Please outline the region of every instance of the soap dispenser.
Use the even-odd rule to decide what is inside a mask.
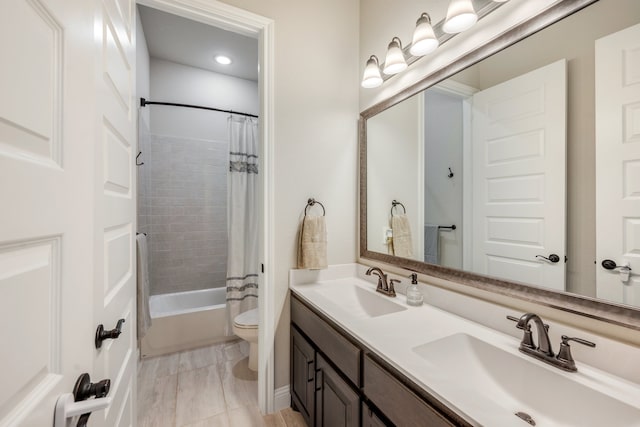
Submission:
[[[411,285],[407,288],[406,295],[406,301],[408,305],[413,306],[419,306],[423,304],[424,298],[418,287],[417,273],[413,273],[409,276],[411,279]]]

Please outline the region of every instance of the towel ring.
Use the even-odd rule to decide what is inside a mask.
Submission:
[[[323,216],[325,216],[326,213],[324,205],[321,202],[317,201],[313,198],[309,198],[307,202],[307,204],[305,208],[305,212],[304,214],[306,217],[308,208],[315,205],[315,204],[319,204],[322,208],[323,212]]]
[[[400,202],[394,199],[392,202],[392,206],[390,212],[391,216],[393,216],[393,212],[394,208],[397,208],[397,204],[398,205],[402,206],[404,212],[402,213],[406,214],[406,209],[404,205]]]

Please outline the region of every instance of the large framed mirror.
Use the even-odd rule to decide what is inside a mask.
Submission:
[[[449,280],[570,311],[640,330],[640,3],[636,0],[564,0],[399,94],[361,113],[360,128],[360,257],[377,260]]]

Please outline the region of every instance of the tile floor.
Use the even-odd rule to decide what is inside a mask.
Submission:
[[[257,406],[257,374],[248,369],[248,345],[245,341],[239,340],[169,355],[146,359],[139,364],[138,379],[138,427],[302,427],[306,426],[300,414],[290,409],[283,410],[279,413],[262,416]]]

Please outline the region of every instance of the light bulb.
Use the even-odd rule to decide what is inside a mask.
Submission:
[[[477,15],[473,7],[471,0],[451,0],[447,12],[447,16],[442,28],[444,32],[451,34],[459,33],[472,27],[477,21]]]
[[[388,50],[386,56],[383,72],[388,75],[396,74],[406,69],[408,65],[407,64],[402,51],[401,42],[398,37],[394,37],[388,46]]]
[[[229,57],[222,55],[218,55],[214,58],[216,62],[222,65],[228,65],[232,63],[232,61]]]
[[[381,76],[378,62],[378,58],[373,54],[368,60],[364,72],[362,81],[361,86],[365,88],[373,88],[378,87],[384,82]]]
[[[417,21],[410,50],[411,55],[416,56],[422,56],[434,51],[439,46],[439,42],[436,37],[431,24],[431,19],[427,13],[423,13]]]

